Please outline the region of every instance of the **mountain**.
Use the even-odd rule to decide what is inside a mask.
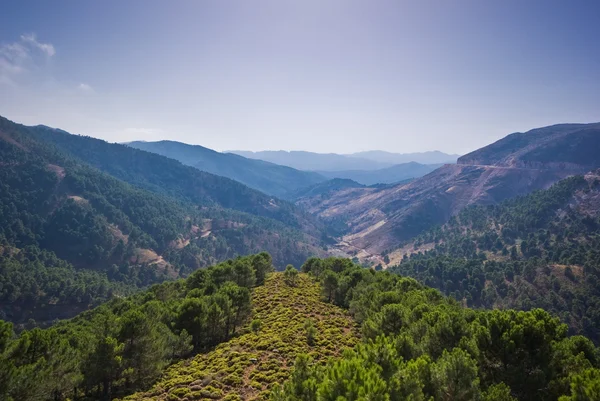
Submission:
[[[324,176],[330,178],[350,179],[364,185],[385,184],[392,184],[409,179],[423,176],[440,167],[440,164],[430,164],[426,165],[413,162],[399,164],[389,167],[376,170],[358,170],[336,171],[320,171],[319,173]]]
[[[231,151],[229,152],[253,159],[257,159],[306,171],[332,171],[355,170],[374,170],[389,167],[394,163],[385,163],[362,158],[332,153],[326,154],[303,151],[261,151],[257,152],[245,151]]]
[[[591,340],[581,336],[568,337],[564,323],[539,308],[528,312],[509,310],[472,310],[409,278],[362,268],[343,258],[309,259],[302,265],[302,274],[290,266],[284,273],[270,273],[270,255],[263,253],[225,262],[193,273],[188,279],[156,285],[131,297],[117,299],[44,330],[36,328],[14,335],[11,325],[0,321],[0,398],[10,400],[80,399],[171,400],[218,399],[330,400],[373,399],[518,401],[537,400],[559,401],[593,400],[600,373],[600,355]]]
[[[561,181],[546,190],[536,191],[526,196],[505,201],[496,206],[472,206],[465,209],[443,226],[427,231],[406,246],[387,255],[392,270],[418,279],[471,306],[490,308],[514,308],[521,309],[544,308],[568,323],[572,333],[585,335],[596,342],[600,341],[600,170],[583,176],[574,176]]]
[[[413,153],[394,153],[377,150],[372,151],[367,151],[350,154],[347,156],[361,158],[381,162],[395,164],[402,164],[412,162],[423,164],[446,164],[455,163],[460,156],[456,154],[448,154],[438,151],[433,151]]]
[[[297,201],[303,198],[311,199],[317,197],[326,197],[333,192],[348,188],[363,188],[366,186],[349,179],[336,178],[307,187],[299,189],[290,196]]]
[[[296,228],[300,228],[316,233],[315,220],[305,213],[287,202],[276,199],[259,191],[250,188],[236,181],[204,172],[173,159],[120,144],[112,144],[105,141],[85,136],[73,135],[61,130],[38,126],[29,129],[29,133],[39,140],[51,143],[62,151],[73,157],[121,180],[150,191],[172,197],[185,202],[190,202],[196,205],[222,207],[273,219]]]
[[[127,147],[44,127],[26,127],[0,118],[0,301],[2,318],[21,323],[31,318],[41,323],[71,316],[112,297],[126,295],[141,287],[186,275],[198,268],[235,256],[266,250],[271,252],[278,267],[300,262],[310,255],[323,253],[321,239],[326,237],[320,224],[293,205],[273,198],[229,179],[202,172],[165,157]]]
[[[171,141],[148,142],[136,141],[125,144],[131,147],[162,155],[177,160],[182,163],[213,174],[226,177],[240,182],[250,187],[268,194],[284,198],[291,192],[326,180],[323,176],[313,172],[300,171],[286,166],[282,166],[260,160],[249,159],[245,157],[230,153],[222,153],[200,146]]]
[[[455,163],[459,155],[450,155],[437,151],[403,154],[380,151],[370,151],[344,155],[333,153],[326,154],[303,151],[253,151],[230,151],[229,152],[253,159],[257,159],[306,171],[316,171],[322,174],[326,172],[337,172],[358,170],[363,171],[379,170],[392,167],[399,164],[405,164],[413,162],[421,164],[436,164]],[[330,178],[354,178],[347,176],[334,176],[327,174]]]
[[[326,220],[343,221],[346,226],[346,234],[340,243],[340,249],[355,252],[360,249],[364,258],[372,257],[374,264],[381,263],[380,252],[392,249],[434,225],[442,224],[465,207],[472,204],[492,205],[506,199],[525,194],[537,189],[547,188],[557,181],[570,176],[585,173],[600,166],[600,124],[566,124],[542,128],[523,133],[512,134],[486,147],[461,157],[456,165],[446,165],[409,183],[379,188],[375,187],[343,189],[310,203],[310,212]]]

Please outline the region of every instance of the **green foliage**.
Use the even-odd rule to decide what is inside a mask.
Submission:
[[[599,353],[590,340],[580,336],[568,337],[566,325],[539,308],[528,312],[509,310],[478,311],[465,308],[455,301],[410,279],[384,272],[377,272],[350,265],[342,265],[336,259],[326,259],[321,262],[328,267],[320,280],[338,283],[334,294],[324,291],[326,299],[349,310],[362,327],[364,342],[325,365],[312,365],[306,357],[299,358],[290,380],[271,394],[274,400],[339,400],[343,399],[420,400],[484,400],[488,401],[541,400],[555,401],[569,394],[594,394]]]
[[[405,256],[400,265],[392,268],[395,272],[415,278],[470,306],[491,308],[498,307],[528,310],[539,307],[558,315],[569,325],[572,334],[583,334],[600,343],[600,238],[598,231],[600,224],[594,205],[588,200],[597,197],[600,190],[593,176],[584,177],[576,176],[559,182],[547,190],[540,191],[493,206],[480,206],[467,208],[445,225],[427,232],[414,241],[415,253],[409,257]],[[418,252],[421,247],[430,250]]]
[[[572,379],[570,396],[564,396],[560,398],[560,401],[591,401],[600,399],[600,370],[596,369],[589,369],[574,375]]]
[[[91,311],[86,312],[69,321],[60,322],[48,329],[28,329],[15,338],[11,323],[0,322],[0,399],[25,400],[41,400],[86,397],[98,399],[109,399],[146,388],[158,378],[166,366],[175,360],[189,356],[190,352],[202,352],[236,335],[237,331],[247,320],[251,312],[250,287],[255,284],[256,269],[264,269],[263,261],[271,259],[266,254],[258,258],[251,256],[228,261],[207,269],[197,271],[188,279],[156,285],[131,297],[112,300]]]
[[[292,265],[288,264],[284,272],[284,280],[288,286],[295,286],[296,284],[297,279],[298,275],[298,270],[293,267]]]
[[[231,258],[264,250],[272,252],[273,260],[266,254],[255,255],[257,268],[254,278],[259,285],[275,263],[282,268],[287,263],[302,263],[309,255],[320,253],[321,226],[291,204],[277,200],[233,181],[184,166],[177,161],[127,147],[44,127],[24,127],[0,117],[0,202],[0,302],[4,304],[0,317],[21,324],[33,319],[27,327],[49,325],[54,319],[67,318],[114,297],[127,295],[139,288],[188,275],[194,270]]]
[[[256,333],[261,329],[262,325],[262,321],[259,319],[253,319],[251,322],[250,328],[252,331]]]
[[[357,341],[357,330],[347,313],[332,304],[324,303],[321,299],[321,290],[319,284],[305,274],[298,274],[294,287],[285,282],[284,273],[275,273],[267,278],[264,286],[255,288],[252,296],[253,304],[252,319],[239,336],[231,338],[228,342],[217,345],[215,349],[169,367],[158,382],[147,391],[130,396],[127,400],[152,399],[162,399],[177,400],[212,397],[230,400],[268,399],[272,391],[278,392],[275,386],[291,377],[291,366],[295,367],[292,380],[302,384],[302,365],[307,372],[314,364],[321,365],[331,358],[341,356],[343,351],[354,346]],[[307,331],[311,328],[320,334],[310,338]],[[260,322],[260,330],[252,330],[256,323]],[[307,391],[316,386],[311,384]]]

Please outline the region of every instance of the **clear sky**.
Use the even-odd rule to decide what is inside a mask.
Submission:
[[[395,0],[302,0],[94,1],[0,0],[0,115],[25,124],[43,124],[112,141],[171,139],[218,149],[278,149],[344,153],[375,149],[402,152],[435,150],[462,154],[514,132],[557,123],[600,121],[600,1],[506,0],[405,1]]]

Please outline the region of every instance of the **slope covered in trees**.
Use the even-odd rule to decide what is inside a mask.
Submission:
[[[41,323],[72,316],[78,312],[116,295],[125,295],[136,288],[186,275],[196,269],[236,256],[267,250],[271,252],[278,267],[282,268],[289,263],[300,263],[312,253],[321,253],[320,240],[299,230],[301,225],[316,230],[312,223],[301,223],[302,217],[294,214],[295,207],[275,200],[269,207],[270,197],[232,181],[207,174],[206,181],[198,181],[206,194],[193,199],[183,196],[167,197],[167,191],[159,190],[155,193],[120,180],[86,164],[95,160],[127,175],[132,183],[152,188],[142,182],[144,168],[155,161],[146,159],[145,155],[156,157],[182,169],[189,169],[179,163],[157,155],[121,147],[144,155],[140,157],[116,153],[136,169],[128,170],[101,149],[112,146],[104,142],[73,136],[46,128],[32,129],[0,119],[0,273],[0,303],[2,307],[2,318],[21,323],[31,318]],[[42,139],[51,135],[65,136],[65,142],[82,152],[80,161]],[[156,176],[167,179],[170,172],[158,163],[146,176],[157,185]],[[241,205],[238,209],[256,210],[258,214],[270,215],[269,208],[283,210],[271,213],[272,218],[224,208],[222,204]],[[240,199],[219,203],[220,197]],[[189,167],[194,174],[206,174]],[[210,192],[211,184],[218,188]],[[281,221],[289,221],[293,227]]]
[[[386,168],[374,170],[355,170],[333,171],[320,171],[319,173],[326,177],[333,179],[335,178],[352,180],[364,185],[387,184],[396,184],[403,181],[423,176],[442,166],[442,164],[422,164],[414,162],[398,164]]]
[[[13,337],[10,324],[0,323],[0,394],[4,399],[59,400],[67,398],[109,399],[123,396],[127,399],[193,400],[197,399],[350,400],[482,400],[491,401],[530,400],[557,401],[596,400],[600,376],[600,353],[593,343],[583,336],[568,337],[566,325],[540,308],[521,313],[513,310],[475,311],[410,278],[363,268],[344,258],[307,259],[299,275],[291,266],[286,272],[268,275],[271,265],[267,253],[223,263],[197,272],[186,280],[164,283],[128,298],[115,300],[46,330],[34,329]]]
[[[162,155],[179,161],[184,164],[195,167],[200,170],[235,180],[265,193],[286,199],[291,192],[326,180],[326,178],[314,172],[302,171],[289,167],[259,160],[251,159],[232,153],[222,153],[200,146],[171,141],[148,142],[144,141],[136,141],[125,144],[131,147]]]
[[[69,321],[64,321],[44,330],[37,328],[22,332],[17,338],[12,332],[12,324],[0,321],[0,400],[48,400],[85,399],[107,400],[147,387],[157,379],[166,365],[194,353],[203,352],[236,335],[251,311],[251,288],[263,285],[267,273],[272,270],[271,257],[264,253],[225,262],[207,269],[199,270],[185,280],[163,283],[130,297],[115,299],[91,311],[86,312]]]
[[[255,288],[252,299],[253,312],[243,334],[209,352],[181,362],[169,368],[150,390],[127,398],[127,400],[198,399],[206,398],[231,400],[267,399],[275,385],[288,379],[297,354],[311,354],[316,363],[324,364],[330,357],[339,357],[345,349],[353,347],[358,341],[357,328],[347,312],[321,299],[321,286],[305,274],[300,274],[291,266],[284,273],[275,273],[267,279],[264,286]]]
[[[547,190],[535,192],[527,196],[507,201],[497,206],[467,208],[445,225],[424,234],[403,249],[404,258],[394,271],[417,278],[426,284],[437,288],[470,306],[514,308],[527,310],[540,307],[552,312],[568,323],[573,333],[582,333],[599,343],[600,338],[600,239],[598,232],[600,225],[600,178],[594,172],[584,176],[577,176],[563,180]],[[392,259],[401,256],[392,252]]]
[[[94,138],[70,134],[64,131],[43,126],[29,127],[12,124],[14,130],[26,130],[27,134],[41,142],[51,143],[62,151],[79,160],[132,185],[203,207],[218,207],[235,210],[273,219],[295,228],[315,234],[320,234],[313,218],[290,203],[276,199],[233,180],[205,172],[182,164],[176,160],[119,144],[113,144]]]
[[[479,400],[492,401],[529,400],[595,400],[600,394],[600,352],[589,339],[581,336],[568,337],[566,325],[539,308],[526,313],[511,310],[477,311],[466,308],[450,298],[443,297],[438,291],[425,287],[414,280],[385,272],[376,272],[355,266],[346,260],[326,260],[312,259],[305,263],[303,270],[319,278],[322,283],[324,298],[343,308],[347,308],[361,327],[363,341],[352,350],[344,353],[342,358],[330,360],[325,366],[313,363],[311,356],[305,354],[298,357],[290,380],[272,392],[272,400],[410,400],[461,401]]]

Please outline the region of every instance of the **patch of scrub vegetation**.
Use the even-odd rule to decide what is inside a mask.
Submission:
[[[293,281],[287,280],[283,273],[274,273],[266,279],[264,286],[256,287],[253,294],[253,315],[240,336],[218,346],[212,351],[181,362],[169,368],[160,380],[148,392],[136,394],[126,399],[131,400],[153,399],[158,400],[199,400],[206,399],[237,400],[268,399],[274,386],[287,380],[294,361],[299,354],[309,355],[314,364],[323,365],[332,357],[340,357],[343,350],[354,347],[358,342],[357,326],[347,312],[337,306],[323,301],[320,284],[307,274],[298,274]]]

